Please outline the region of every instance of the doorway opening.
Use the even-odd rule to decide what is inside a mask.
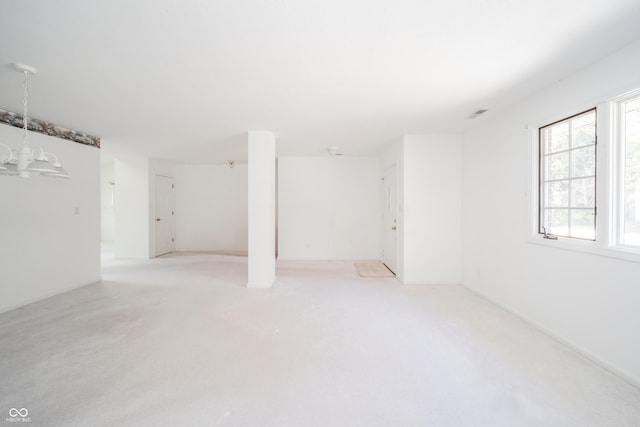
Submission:
[[[398,214],[397,197],[397,174],[395,165],[383,172],[383,188],[384,194],[383,199],[384,203],[383,212],[383,250],[382,261],[390,271],[397,275],[397,230],[398,226],[397,219]]]

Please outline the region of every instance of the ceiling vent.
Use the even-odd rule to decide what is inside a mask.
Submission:
[[[342,154],[343,153],[339,153],[339,150],[337,146],[332,146],[327,148],[328,154],[331,156],[341,156]]]
[[[468,119],[472,119],[476,118],[481,115],[488,111],[487,109],[479,109],[467,117]]]

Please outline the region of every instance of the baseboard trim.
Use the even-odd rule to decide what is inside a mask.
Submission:
[[[456,282],[436,281],[407,281],[401,280],[402,285],[420,286],[418,285],[431,286],[438,286],[436,285],[451,286],[460,285],[460,282]]]
[[[22,302],[5,307],[0,308],[0,314],[4,313],[27,306],[44,300],[52,297],[76,290],[96,283],[100,283],[101,279],[88,283],[79,285],[74,285],[70,287],[61,289],[57,291],[48,293],[37,297],[28,299]]]
[[[616,366],[610,363],[561,335],[557,333],[536,321],[528,317],[521,314],[509,305],[501,302],[497,300],[485,293],[461,283],[463,287],[492,303],[500,307],[511,314],[519,318],[574,351],[580,355],[632,385],[640,389],[640,379],[627,371]]]

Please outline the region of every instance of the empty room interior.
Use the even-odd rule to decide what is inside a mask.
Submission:
[[[580,1],[574,0],[326,1],[62,1],[26,0],[0,2],[0,373],[0,425],[55,426],[640,426],[640,3],[636,0]]]

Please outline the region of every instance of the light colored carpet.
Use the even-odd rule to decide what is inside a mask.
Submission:
[[[149,261],[107,261],[103,282],[0,315],[0,410],[6,418],[9,408],[28,408],[32,426],[429,426],[637,426],[640,419],[640,391],[487,301],[458,286],[402,286],[393,278],[359,278],[350,262],[279,262],[278,279],[272,290],[246,289],[246,258],[198,254],[186,256],[172,255]]]
[[[367,262],[363,263],[353,263],[358,273],[362,277],[395,277],[394,273],[389,270],[383,263],[379,262]]]

